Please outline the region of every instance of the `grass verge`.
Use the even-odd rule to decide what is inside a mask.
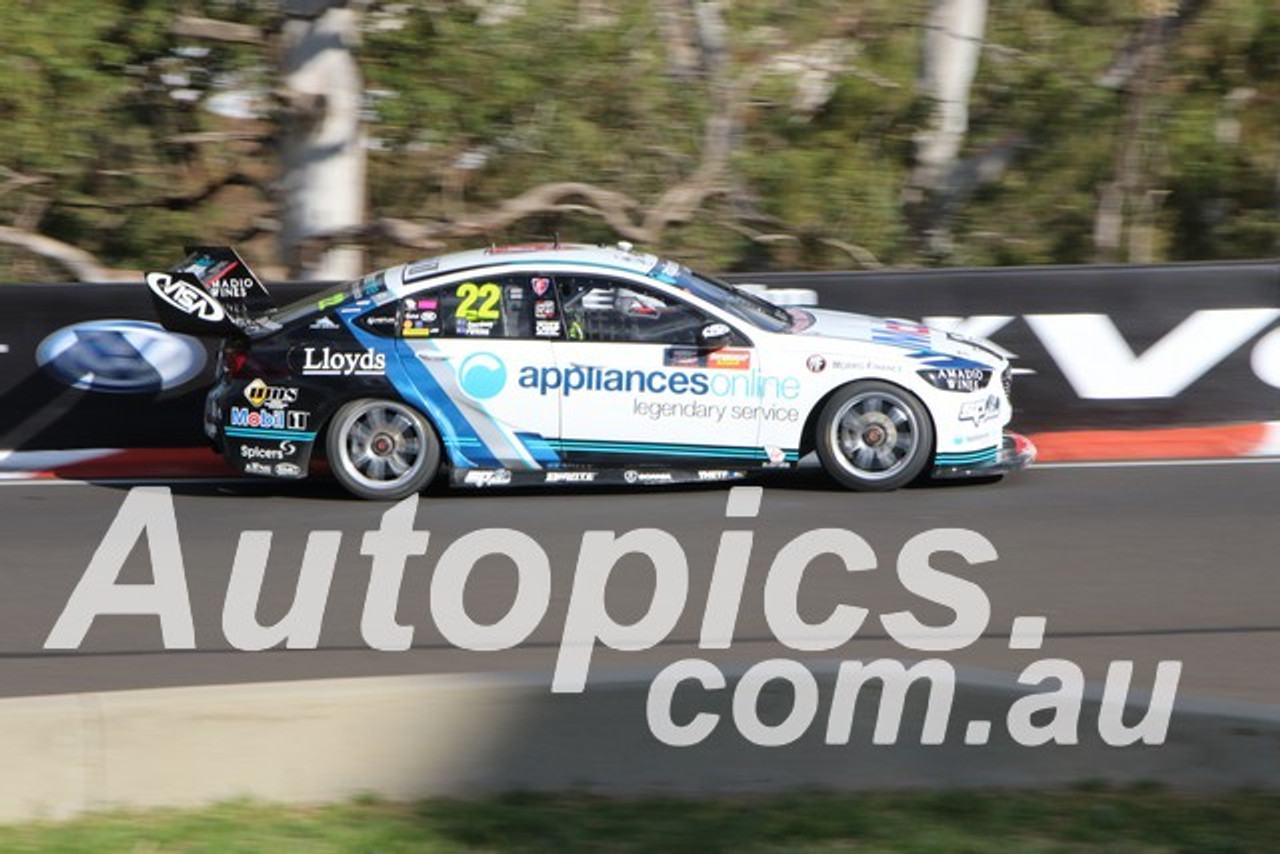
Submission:
[[[949,792],[874,794],[799,793],[785,796],[690,800],[515,794],[487,801],[434,800],[406,806],[367,798],[340,805],[302,808],[235,802],[193,811],[164,810],[97,814],[70,821],[0,826],[0,851],[9,852],[309,852],[678,852],[756,854],[771,852],[1085,852],[1272,852],[1280,839],[1280,795],[1251,792],[1189,798],[1150,786],[1121,791],[1085,788],[1052,792]]]

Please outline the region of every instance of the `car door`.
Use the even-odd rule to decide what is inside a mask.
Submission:
[[[562,436],[560,447],[568,461],[604,466],[718,464],[761,459],[763,453],[757,446],[758,412],[749,405],[757,375],[752,369],[756,353],[747,337],[690,302],[655,287],[605,275],[558,275],[555,279],[564,337],[554,342],[555,371],[527,379],[538,386],[559,388]],[[721,347],[704,347],[704,331],[722,335]]]
[[[493,468],[523,470],[554,467],[559,458],[551,443],[559,434],[559,392],[547,392],[521,385],[516,379],[524,366],[551,364],[554,357],[546,334],[539,338],[534,320],[535,287],[549,288],[547,281],[527,274],[506,273],[499,275],[475,274],[424,288],[399,299],[397,318],[402,370],[411,377],[417,403],[435,419],[453,464],[459,468]]]

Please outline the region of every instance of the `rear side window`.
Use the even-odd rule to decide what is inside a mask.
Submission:
[[[550,279],[524,274],[469,279],[422,291],[400,301],[400,335],[406,338],[557,338],[561,333],[559,313]]]
[[[398,305],[394,301],[369,311],[355,320],[356,324],[369,333],[383,337],[394,337],[397,330]],[[313,325],[312,329],[319,328]]]

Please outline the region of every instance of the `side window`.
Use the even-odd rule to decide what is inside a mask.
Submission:
[[[397,318],[399,306],[397,302],[393,301],[369,311],[357,318],[355,323],[367,332],[383,337],[394,337],[397,331]],[[337,324],[333,324],[333,328],[337,328]],[[333,323],[331,318],[327,323]],[[319,328],[329,328],[327,325]],[[313,324],[312,329],[318,328]],[[323,323],[323,319],[317,323]]]
[[[714,319],[698,309],[680,300],[636,284],[598,277],[556,276],[556,282],[563,310],[566,335],[569,339],[597,342],[629,342],[697,345],[702,327]]]
[[[554,338],[560,335],[559,313],[554,301],[549,279],[522,275],[478,277],[424,290],[401,300],[401,336],[408,338]]]

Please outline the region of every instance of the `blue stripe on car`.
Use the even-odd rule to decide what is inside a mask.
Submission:
[[[459,467],[498,467],[502,464],[475,432],[464,416],[423,364],[419,362],[412,350],[402,339],[385,339],[368,333],[356,326],[352,318],[342,316],[342,322],[362,346],[383,353],[386,358],[386,377],[403,399],[427,414],[440,432],[443,443],[452,463]]]
[[[992,447],[971,452],[938,453],[935,458],[935,465],[962,465],[971,464],[993,459],[997,456],[997,447]]]
[[[315,432],[290,431],[244,428],[227,428],[223,431],[227,437],[237,438],[279,440],[312,441],[317,436]]]
[[[682,444],[573,439],[563,439],[550,443],[566,452],[585,452],[609,454],[622,454],[697,457],[718,457],[751,460],[768,460],[768,455],[764,449],[756,447],[738,447]],[[786,461],[796,461],[800,457],[797,450],[784,451]]]

